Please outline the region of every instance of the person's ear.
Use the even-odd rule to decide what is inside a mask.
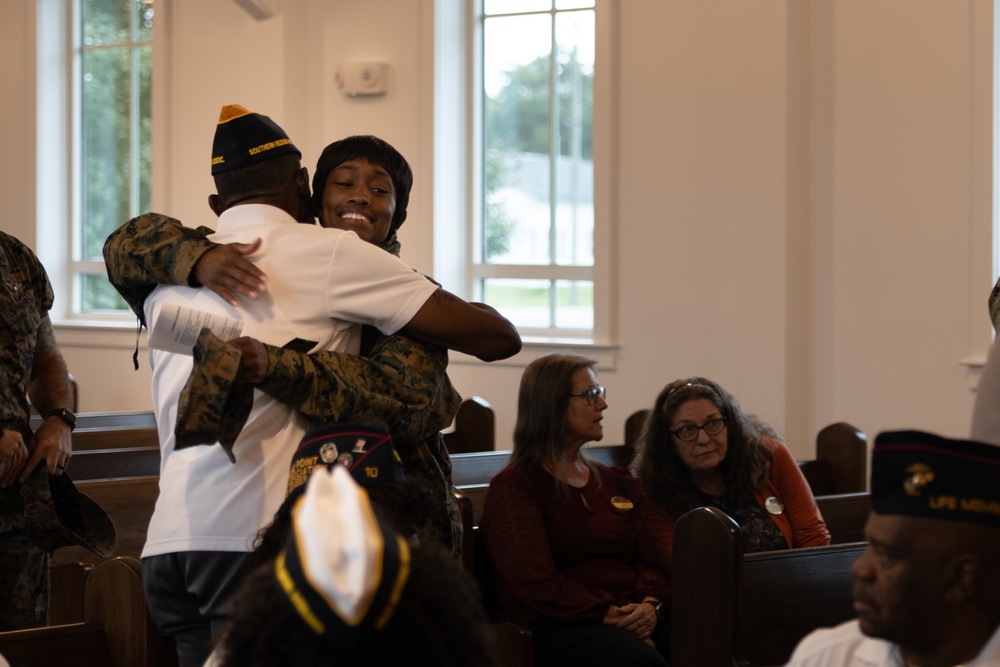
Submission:
[[[217,194],[210,194],[208,197],[208,204],[211,210],[218,216],[223,212],[222,204]]]
[[[944,598],[947,603],[954,604],[963,602],[969,599],[975,594],[977,587],[981,585],[981,574],[980,570],[982,566],[978,558],[971,554],[961,554],[949,560],[944,567],[943,578],[945,585]]]

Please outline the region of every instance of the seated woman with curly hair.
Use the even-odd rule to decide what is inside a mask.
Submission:
[[[676,520],[690,509],[711,505],[724,511],[741,526],[745,553],[825,545],[830,543],[830,535],[809,486],[790,451],[771,427],[755,417],[744,413],[736,399],[718,384],[700,376],[670,382],[659,394],[643,428],[631,470],[649,499],[641,509],[664,562],[671,563],[673,531]]]

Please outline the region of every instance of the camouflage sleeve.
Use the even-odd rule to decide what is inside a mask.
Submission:
[[[401,431],[418,438],[435,434],[450,423],[461,400],[447,377],[447,351],[440,347],[424,344],[402,335],[382,337],[367,357],[327,351],[304,354],[268,345],[269,363],[268,378],[256,388],[299,410],[313,422],[348,421],[360,422],[378,420],[385,422],[396,439]]]
[[[206,251],[217,245],[206,239],[205,227],[194,230],[183,226],[179,220],[155,213],[147,213],[128,221],[109,236],[104,245],[104,256],[109,280],[123,297],[140,320],[144,323],[143,304],[146,298],[158,284],[192,285],[193,267]]]

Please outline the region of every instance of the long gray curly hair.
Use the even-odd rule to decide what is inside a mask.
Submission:
[[[672,381],[661,391],[643,427],[631,466],[632,473],[643,487],[648,498],[676,517],[704,503],[703,497],[692,480],[687,466],[678,455],[671,430],[676,413],[682,405],[692,400],[705,399],[712,401],[726,420],[727,452],[721,466],[726,487],[726,500],[739,503],[752,501],[756,490],[766,485],[771,465],[771,449],[764,438],[781,439],[775,430],[756,416],[744,413],[737,400],[717,383],[701,376]]]

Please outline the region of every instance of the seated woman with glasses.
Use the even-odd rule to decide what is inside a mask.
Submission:
[[[642,513],[669,571],[671,559],[674,522],[687,511],[702,506],[713,506],[723,510],[741,526],[745,553],[826,545],[831,539],[810,488],[790,451],[772,428],[755,416],[745,414],[734,397],[716,383],[700,376],[673,381],[661,391],[644,426],[631,469],[647,497]]]
[[[593,369],[595,362],[583,357],[557,354],[543,357],[527,366],[520,383],[513,450],[508,466],[492,479],[484,503],[479,532],[486,548],[484,574],[493,594],[494,620],[531,626],[535,664],[550,666],[667,665],[668,633],[660,617],[660,604],[669,597],[669,584],[639,511],[641,491],[626,469],[605,467],[587,459],[580,450],[585,443],[603,439],[602,415],[608,406]]]

